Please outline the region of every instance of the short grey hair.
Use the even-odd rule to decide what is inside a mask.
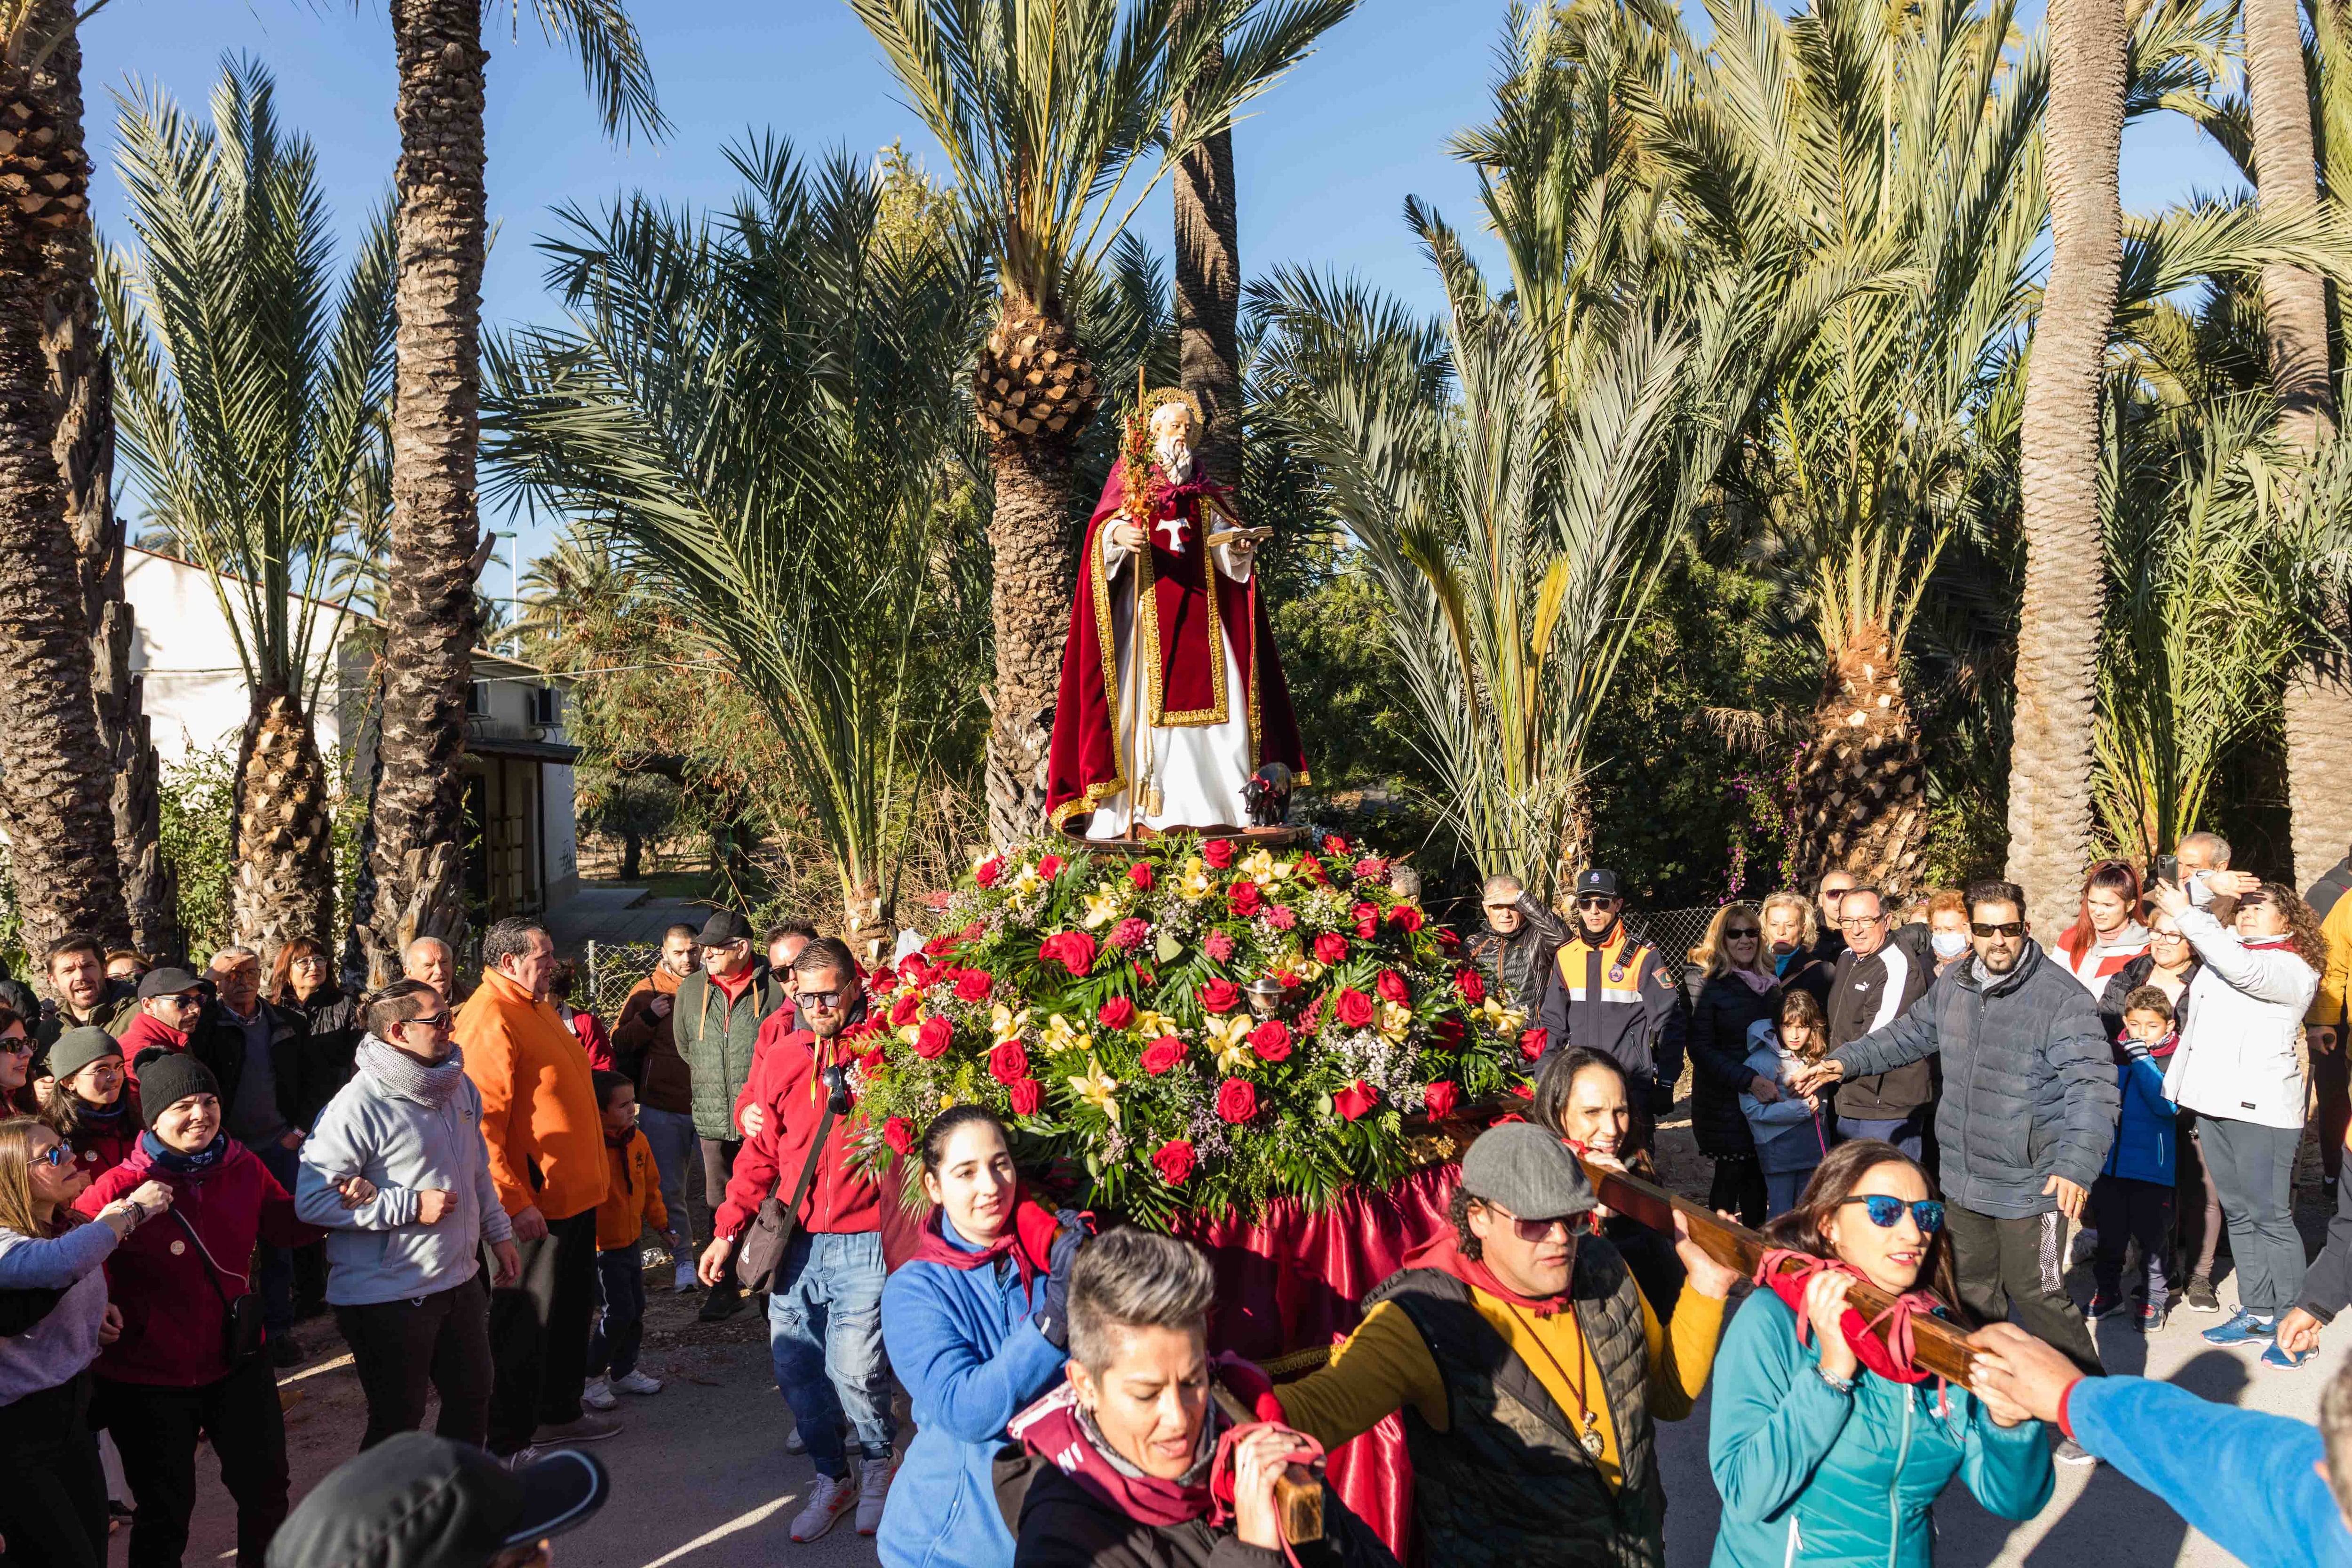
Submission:
[[[420,949],[428,946],[438,948],[445,961],[454,963],[454,952],[449,943],[442,939],[432,936],[422,936],[411,941],[403,951],[404,964]]]
[[[208,967],[219,966],[223,960],[250,958],[258,962],[260,955],[252,948],[241,945],[231,945],[216,950],[209,961]]]
[[[2217,833],[2206,830],[2200,830],[2184,836],[2176,846],[2176,857],[2180,850],[2195,846],[2207,851],[2213,862],[2215,869],[2228,868],[2231,861],[2231,847],[2228,841]]]
[[[507,958],[527,956],[532,949],[534,937],[547,938],[549,934],[540,923],[527,918],[511,917],[494,923],[485,934],[482,948],[483,963],[487,968],[497,968]]]
[[[1487,879],[1483,886],[1481,897],[1482,903],[1489,905],[1514,903],[1524,890],[1523,885],[1517,877],[1507,874],[1500,874]]]
[[[1067,1297],[1069,1349],[1073,1359],[1097,1375],[1107,1370],[1116,1352],[1118,1331],[1154,1328],[1205,1332],[1207,1310],[1215,1294],[1215,1279],[1206,1254],[1184,1240],[1121,1226],[1095,1237],[1081,1247],[1072,1270]]]
[[[2352,1361],[2338,1368],[2323,1391],[2319,1404],[2317,1424],[2323,1436],[2329,1485],[2339,1509],[2352,1518]]]

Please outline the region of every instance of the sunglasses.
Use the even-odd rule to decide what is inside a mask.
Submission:
[[[1999,923],[1970,921],[1970,929],[1975,935],[1987,938],[1998,936],[2017,937],[2024,935],[2025,926],[2022,921]]]
[[[1740,928],[1733,929],[1727,928],[1724,933],[1727,940],[1735,941],[1757,939],[1761,935],[1760,931],[1756,928]]]
[[[1576,901],[1576,907],[1580,910],[1614,908],[1621,900],[1612,897],[1597,896],[1580,897]]]
[[[48,1165],[53,1168],[61,1168],[68,1163],[72,1156],[64,1143],[53,1143],[32,1156],[33,1163]]]
[[[1906,1201],[1889,1195],[1874,1194],[1846,1198],[1841,1205],[1862,1204],[1871,1222],[1881,1228],[1891,1228],[1898,1223],[1906,1208],[1910,1211],[1919,1230],[1925,1235],[1935,1235],[1943,1227],[1945,1209],[1942,1203],[1931,1200]]]
[[[173,1005],[181,1007],[201,1007],[205,999],[201,993],[174,994],[162,999]]]
[[[834,1011],[840,1003],[843,994],[837,991],[803,991],[796,994],[796,999],[802,1005],[824,1011]]]
[[[451,1026],[453,1015],[446,1010],[438,1015],[420,1016],[403,1021],[408,1026],[421,1026],[437,1029],[446,1029]]]
[[[0,1054],[16,1055],[29,1055],[35,1047],[35,1043],[28,1037],[20,1036],[0,1039]]]
[[[1532,1244],[1544,1242],[1551,1238],[1556,1228],[1564,1237],[1569,1235],[1572,1222],[1568,1218],[1528,1219],[1514,1215],[1496,1205],[1490,1203],[1486,1205],[1496,1214],[1509,1220],[1518,1239]]]

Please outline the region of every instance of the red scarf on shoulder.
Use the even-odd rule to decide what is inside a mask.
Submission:
[[[943,1211],[935,1206],[925,1220],[918,1247],[910,1260],[935,1263],[960,1270],[971,1270],[1010,1256],[1017,1268],[1024,1292],[1035,1277],[1046,1272],[1052,1246],[1060,1227],[1056,1216],[1026,1198],[1025,1189],[1015,1188],[1013,1223],[985,1247],[961,1247],[945,1237]]]
[[[1430,1240],[1407,1253],[1402,1263],[1406,1268],[1432,1268],[1447,1274],[1475,1289],[1542,1319],[1567,1309],[1571,1300],[1567,1293],[1547,1298],[1530,1298],[1517,1293],[1503,1283],[1483,1261],[1472,1259],[1461,1252],[1456,1234],[1449,1226]]]

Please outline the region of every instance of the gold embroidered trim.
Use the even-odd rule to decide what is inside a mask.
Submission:
[[[1218,587],[1219,568],[1209,547],[1202,540],[1202,531],[1197,518],[1188,520],[1194,534],[1194,545],[1202,553],[1207,624],[1206,634],[1213,677],[1213,707],[1202,710],[1168,711],[1164,707],[1161,671],[1166,655],[1160,643],[1156,609],[1156,592],[1148,590],[1141,598],[1152,632],[1152,646],[1158,655],[1150,666],[1150,711],[1154,727],[1211,727],[1227,722],[1230,712],[1230,695],[1227,689],[1224,645]],[[1148,560],[1149,543],[1143,556]]]

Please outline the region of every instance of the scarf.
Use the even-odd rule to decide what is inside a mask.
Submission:
[[[1052,1243],[1060,1227],[1056,1217],[1028,1199],[1024,1188],[1015,1187],[1013,1223],[988,1244],[975,1245],[957,1233],[950,1237],[944,1211],[935,1207],[924,1224],[918,1247],[910,1260],[934,1263],[966,1272],[1010,1257],[1017,1270],[1025,1294],[1034,1278],[1046,1271]]]
[[[2126,1031],[2119,1032],[2113,1044],[2115,1060],[2120,1065],[2137,1057],[2145,1057],[2158,1060],[2168,1058],[2173,1054],[2179,1045],[2179,1033],[2177,1029],[2170,1030],[2157,1042],[2144,1042],[2134,1039]]]
[[[1530,1298],[1515,1291],[1501,1282],[1483,1261],[1472,1259],[1461,1252],[1457,1234],[1449,1226],[1427,1242],[1407,1253],[1402,1264],[1405,1268],[1425,1268],[1437,1269],[1484,1293],[1542,1319],[1573,1306],[1570,1292],[1549,1298]]]
[[[1919,1315],[1940,1315],[1941,1304],[1931,1292],[1916,1289],[1898,1296],[1879,1318],[1865,1321],[1858,1310],[1849,1305],[1839,1321],[1843,1334],[1864,1368],[1891,1381],[1907,1384],[1922,1384],[1932,1374],[1912,1363],[1913,1342],[1912,1320]],[[1767,1248],[1758,1265],[1754,1281],[1771,1289],[1797,1316],[1796,1331],[1800,1345],[1809,1342],[1811,1323],[1802,1308],[1805,1287],[1814,1274],[1827,1268],[1864,1279],[1861,1271],[1843,1262],[1786,1248]],[[1948,1403],[1939,1377],[1938,1413],[1948,1413]],[[1884,1341],[1872,1330],[1882,1321],[1886,1326]]]
[[[637,1130],[633,1126],[627,1132],[616,1139],[607,1133],[604,1139],[605,1146],[610,1150],[622,1152],[622,1158],[612,1163],[617,1166],[624,1193],[630,1194],[634,1193],[633,1163],[625,1153],[636,1135]]]
[[[1762,995],[1775,988],[1778,983],[1778,975],[1736,968],[1727,968],[1726,973],[1736,976],[1747,984],[1756,994]]]
[[[184,1153],[168,1147],[151,1131],[141,1133],[139,1147],[154,1168],[172,1175],[194,1175],[205,1172],[222,1162],[229,1152],[230,1143],[225,1131],[218,1133],[205,1148],[192,1153]]]
[[[1168,1479],[1150,1476],[1119,1456],[1103,1436],[1092,1417],[1076,1402],[1076,1389],[1066,1381],[1013,1419],[1007,1435],[1057,1468],[1096,1500],[1118,1513],[1148,1528],[1165,1528],[1211,1516],[1215,1504],[1209,1481],[1225,1418],[1212,1400],[1193,1464],[1181,1478]]]
[[[73,1092],[75,1121],[93,1132],[109,1133],[115,1131],[115,1124],[131,1111],[131,1094],[126,1089],[109,1104],[102,1106],[94,1105]]]
[[[428,1064],[370,1034],[364,1036],[355,1054],[356,1066],[388,1092],[436,1110],[446,1108],[464,1077],[462,1050],[453,1042],[447,1054],[436,1063]]]

